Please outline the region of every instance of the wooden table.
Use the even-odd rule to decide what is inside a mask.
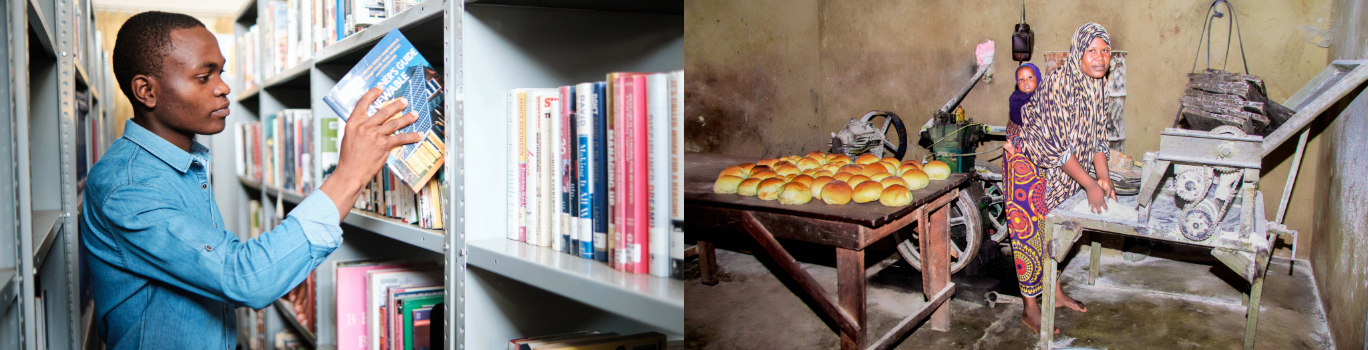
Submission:
[[[957,173],[944,180],[932,181],[928,187],[913,192],[914,200],[909,206],[889,207],[876,203],[829,205],[817,200],[801,205],[784,205],[750,196],[713,193],[713,185],[720,171],[727,167],[758,160],[716,154],[688,153],[685,157],[685,198],[686,232],[697,240],[703,284],[717,285],[715,250],[710,241],[743,229],[775,260],[784,273],[794,279],[804,292],[814,300],[820,310],[834,320],[841,335],[842,349],[865,349],[867,344],[865,259],[864,248],[916,222],[920,241],[924,292],[930,303],[902,321],[866,349],[887,349],[903,338],[922,320],[930,317],[928,323],[934,330],[947,331],[950,325],[949,300],[956,288],[950,281],[950,261],[948,208],[969,175]],[[775,239],[784,238],[836,247],[838,283],[838,299],[833,299]],[[898,249],[905,259],[909,256],[905,249]]]

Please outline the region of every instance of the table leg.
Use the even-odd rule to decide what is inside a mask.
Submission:
[[[711,242],[699,240],[696,247],[699,255],[700,270],[702,283],[710,286],[718,284],[716,256],[715,248]]]
[[[1257,328],[1258,318],[1260,311],[1260,301],[1265,277],[1262,276],[1255,279],[1251,286],[1249,303],[1247,313],[1247,321],[1244,339],[1244,349],[1250,350],[1254,349],[1255,340]]]
[[[936,209],[920,222],[928,224],[918,228],[922,231],[920,238],[922,265],[923,290],[929,300],[934,294],[947,286],[950,282],[949,229],[948,220],[949,204]],[[949,303],[943,303],[931,316],[927,323],[932,329],[944,332],[950,330],[950,314]]]
[[[1089,277],[1088,281],[1089,285],[1095,285],[1095,281],[1099,274],[1101,253],[1100,240],[1096,237],[1097,233],[1093,232],[1088,234],[1091,242],[1090,247],[1090,254]]]
[[[867,339],[868,333],[866,326],[866,279],[864,267],[864,251],[841,248],[837,248],[838,295],[839,307],[853,317],[858,327],[853,334],[842,332],[841,339],[842,349],[849,350],[856,350],[863,349]]]
[[[1041,309],[1041,317],[1039,338],[1040,342],[1039,349],[1049,349],[1052,340],[1054,325],[1056,290],[1055,286],[1057,278],[1055,273],[1057,264],[1049,247],[1053,245],[1053,236],[1054,225],[1047,222],[1041,226],[1042,240],[1046,245],[1042,259],[1044,269],[1042,279],[1043,293],[1039,304]]]

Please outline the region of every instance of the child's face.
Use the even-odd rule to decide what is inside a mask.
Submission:
[[[1019,90],[1025,93],[1033,93],[1037,86],[1037,79],[1033,70],[1028,67],[1020,67],[1016,73],[1017,85]]]

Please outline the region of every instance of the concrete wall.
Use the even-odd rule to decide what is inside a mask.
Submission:
[[[1007,122],[1007,98],[1015,86],[1012,75],[1016,64],[1010,60],[1010,35],[1021,11],[1020,2],[965,0],[899,1],[759,0],[750,1],[694,0],[685,1],[687,150],[759,157],[798,154],[825,148],[831,133],[870,110],[894,110],[914,132],[972,76],[974,45],[988,38],[998,42],[992,82],[980,83],[962,103],[969,118],[999,126]],[[1045,51],[1066,50],[1074,28],[1093,20],[1110,30],[1114,50],[1128,51],[1127,152],[1139,160],[1144,152],[1157,150],[1159,130],[1171,125],[1186,78],[1182,74],[1190,72],[1208,2],[1180,0],[1133,2],[1027,0],[1027,18],[1038,38],[1033,62],[1041,63]],[[1322,37],[1311,35],[1328,28],[1331,0],[1253,0],[1237,3],[1251,73],[1265,78],[1272,100],[1283,101],[1325,66],[1327,52]],[[1263,188],[1273,214],[1289,167],[1291,147],[1264,164]],[[1312,208],[1311,180],[1319,171],[1319,163],[1309,162],[1302,167],[1301,186],[1293,193],[1291,208]],[[1313,241],[1312,216],[1308,210],[1292,210],[1286,223],[1301,232],[1302,245]],[[1213,65],[1220,69],[1224,50],[1222,38],[1213,46]],[[1321,157],[1320,138],[1316,136],[1308,146],[1307,159]],[[920,159],[926,151],[914,145],[907,158]],[[1242,71],[1238,52],[1234,52],[1229,69]],[[1212,37],[1225,38],[1224,25]],[[997,147],[995,142],[979,150]]]
[[[1308,158],[1304,161],[1318,163],[1323,170],[1316,177],[1315,229],[1318,236],[1311,248],[1311,263],[1332,336],[1339,349],[1368,349],[1368,287],[1368,179],[1362,175],[1368,172],[1368,114],[1368,94],[1360,93],[1356,100],[1341,106],[1337,117],[1327,123],[1323,137],[1324,151],[1316,158]],[[1334,6],[1332,42],[1329,59],[1368,59],[1368,0],[1336,0]]]

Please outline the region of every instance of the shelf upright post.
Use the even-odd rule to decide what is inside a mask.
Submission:
[[[442,197],[449,212],[446,219],[445,268],[446,310],[444,324],[444,348],[450,350],[464,350],[465,310],[464,304],[466,271],[468,258],[465,232],[464,161],[465,149],[464,144],[463,37],[463,21],[465,1],[445,0],[443,17],[443,63],[445,86],[445,107],[448,123],[445,129],[447,143],[446,164],[446,194]]]
[[[75,0],[56,0],[55,23],[57,39],[59,123],[59,156],[61,209],[63,225],[61,236],[65,254],[61,260],[65,282],[48,281],[65,284],[66,295],[58,295],[47,303],[56,306],[57,312],[48,313],[49,326],[58,330],[65,330],[65,334],[49,338],[54,340],[61,338],[66,340],[68,349],[78,349],[80,345],[79,304],[79,279],[77,235],[77,189],[75,169],[75,93],[76,85],[75,81],[77,60],[74,49],[81,43],[80,33],[75,30],[75,21],[81,20],[75,13]]]
[[[13,107],[10,117],[11,152],[7,155],[12,157],[14,166],[11,174],[10,191],[3,201],[11,201],[17,208],[10,227],[18,237],[19,247],[16,253],[19,259],[19,267],[16,277],[21,283],[18,303],[21,329],[19,340],[19,348],[33,348],[37,332],[34,320],[36,316],[36,304],[33,300],[35,294],[33,250],[32,231],[32,211],[31,192],[28,124],[30,93],[28,63],[28,54],[19,54],[28,50],[29,1],[8,1],[9,48],[16,51],[10,58],[10,84]]]

